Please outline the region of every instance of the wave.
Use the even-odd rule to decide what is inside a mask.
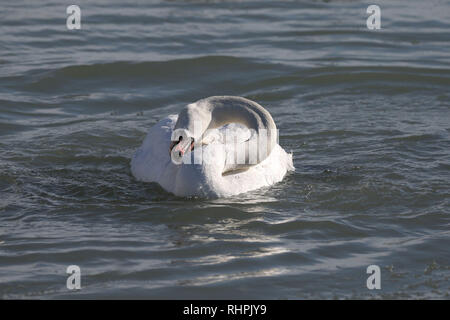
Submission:
[[[322,88],[326,86],[341,85],[354,85],[358,86],[378,84],[382,87],[390,86],[403,87],[409,85],[412,91],[421,86],[426,87],[434,86],[444,88],[450,86],[450,69],[425,68],[398,66],[318,66],[310,68],[271,63],[264,60],[229,56],[203,56],[193,58],[162,61],[133,62],[127,61],[67,66],[51,70],[31,72],[11,81],[11,86],[22,91],[31,92],[41,92],[74,93],[101,90],[112,88],[125,92],[132,92],[137,87],[142,88],[148,86],[150,91],[154,88],[158,88],[159,92],[164,92],[163,88],[178,83],[182,86],[194,90],[199,86],[209,86],[213,83],[217,86],[227,85],[229,89],[240,88],[249,91],[285,87],[284,93],[289,95],[291,90],[295,90],[295,86]]]

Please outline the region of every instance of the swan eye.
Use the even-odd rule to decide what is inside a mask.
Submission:
[[[179,141],[182,141],[183,137],[181,135],[179,138]]]

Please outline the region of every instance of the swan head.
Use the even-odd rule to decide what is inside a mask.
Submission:
[[[211,121],[211,113],[209,110],[207,101],[200,100],[200,101],[188,105],[182,109],[178,116],[178,118],[172,133],[171,142],[169,149],[169,153],[173,153],[175,152],[178,157],[182,157],[186,153],[194,149],[194,144],[201,144],[203,136]]]
[[[194,149],[194,143],[195,139],[193,137],[189,137],[185,135],[180,135],[177,140],[172,140],[169,149],[169,153],[171,153],[175,152],[179,158],[182,158],[184,154]]]

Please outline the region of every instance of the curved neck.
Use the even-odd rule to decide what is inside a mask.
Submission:
[[[251,155],[252,147],[247,147],[245,158],[246,163],[251,164],[256,164],[267,158],[272,150],[278,142],[278,132],[274,121],[269,112],[260,105],[250,100],[241,97],[225,96],[215,96],[200,100],[195,103],[188,106],[188,108],[197,109],[197,112],[189,113],[192,115],[196,114],[204,119],[204,123],[203,128],[205,132],[208,129],[214,129],[230,123],[238,123],[254,130],[258,138],[256,145],[257,150],[252,150],[257,152],[257,156]]]
[[[250,100],[238,97],[230,97],[224,96],[222,97],[213,97],[207,98],[207,101],[210,106],[211,117],[211,121],[208,128],[211,129],[220,127],[229,123],[239,123],[257,131],[263,129],[276,129],[276,126],[269,112],[257,103]]]

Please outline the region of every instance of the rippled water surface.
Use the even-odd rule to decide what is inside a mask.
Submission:
[[[17,1],[2,2],[0,27],[0,298],[401,298],[449,298],[450,292],[450,151],[450,1],[378,1],[382,11],[381,30],[369,31],[366,26],[368,1],[79,1],[82,13],[82,30],[66,30],[66,5],[59,1]],[[130,158],[156,120],[179,111],[183,105],[211,95],[239,95],[257,101],[271,112],[280,130],[280,145],[293,153],[296,170],[275,186],[227,199],[183,199],[167,193],[157,185],[137,182],[130,173]],[[81,266],[82,290],[73,293],[66,288],[66,267],[72,264]],[[382,289],[371,291],[366,288],[366,267],[372,264],[380,265]]]

